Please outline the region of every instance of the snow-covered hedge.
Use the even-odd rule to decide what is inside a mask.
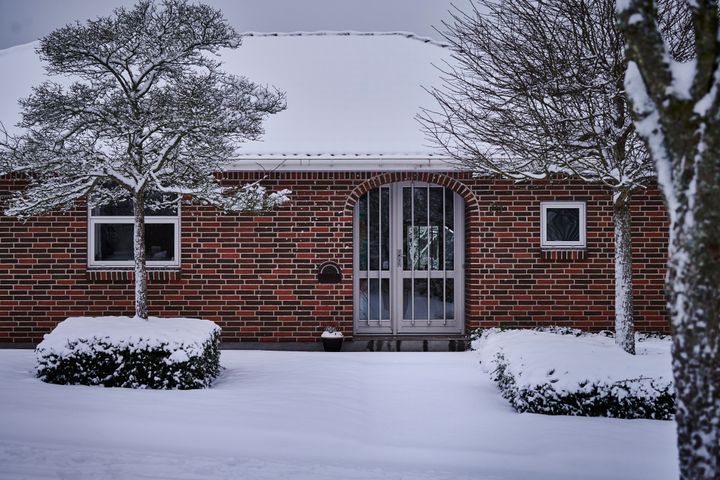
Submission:
[[[209,387],[219,372],[219,339],[220,329],[215,323],[205,320],[181,318],[151,318],[147,320],[125,317],[72,317],[62,322],[36,347],[37,376],[47,383],[61,384],[102,385],[108,387],[148,388],[157,389],[191,389]]]
[[[638,336],[637,355],[629,355],[616,346],[612,337],[605,334],[593,334],[563,331],[559,333],[528,330],[499,330],[491,329],[483,332],[473,343],[473,348],[479,351],[483,368],[498,385],[503,395],[517,411],[546,414],[665,419],[671,418],[674,412],[674,399],[670,355],[670,340],[666,337]]]

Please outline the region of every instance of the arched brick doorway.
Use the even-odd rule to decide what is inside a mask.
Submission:
[[[451,335],[464,333],[466,322],[466,239],[465,230],[468,213],[477,213],[474,196],[466,187],[450,177],[437,174],[387,174],[368,180],[356,188],[347,206],[353,216],[353,265],[354,333],[362,335]],[[467,197],[472,200],[468,206]]]

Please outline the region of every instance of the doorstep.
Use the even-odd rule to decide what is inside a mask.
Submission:
[[[450,337],[446,336],[416,336],[412,337],[376,336],[356,336],[351,339],[346,338],[342,346],[342,352],[361,352],[365,351],[376,352],[420,352],[424,351],[433,352],[461,352],[468,349],[469,343],[465,337],[459,336]],[[322,342],[223,342],[220,348],[224,350],[265,350],[288,351],[323,351]]]
[[[466,337],[458,335],[450,336],[356,336],[353,337],[352,346],[347,349],[350,351],[391,351],[400,352],[404,351],[411,352],[427,351],[434,352],[459,352],[466,351],[469,347],[469,343]],[[342,348],[345,349],[345,343]]]

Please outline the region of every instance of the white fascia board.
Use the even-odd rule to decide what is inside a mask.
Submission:
[[[458,171],[467,171],[467,168],[447,158],[411,158],[367,157],[359,158],[337,157],[306,158],[264,157],[250,157],[234,159],[225,164],[225,171],[341,171],[351,172],[362,171],[435,171],[439,172]]]

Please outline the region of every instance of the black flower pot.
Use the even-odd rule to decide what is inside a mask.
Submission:
[[[324,351],[329,352],[337,352],[341,351],[343,341],[343,337],[332,337],[330,338],[322,338],[323,345]]]

